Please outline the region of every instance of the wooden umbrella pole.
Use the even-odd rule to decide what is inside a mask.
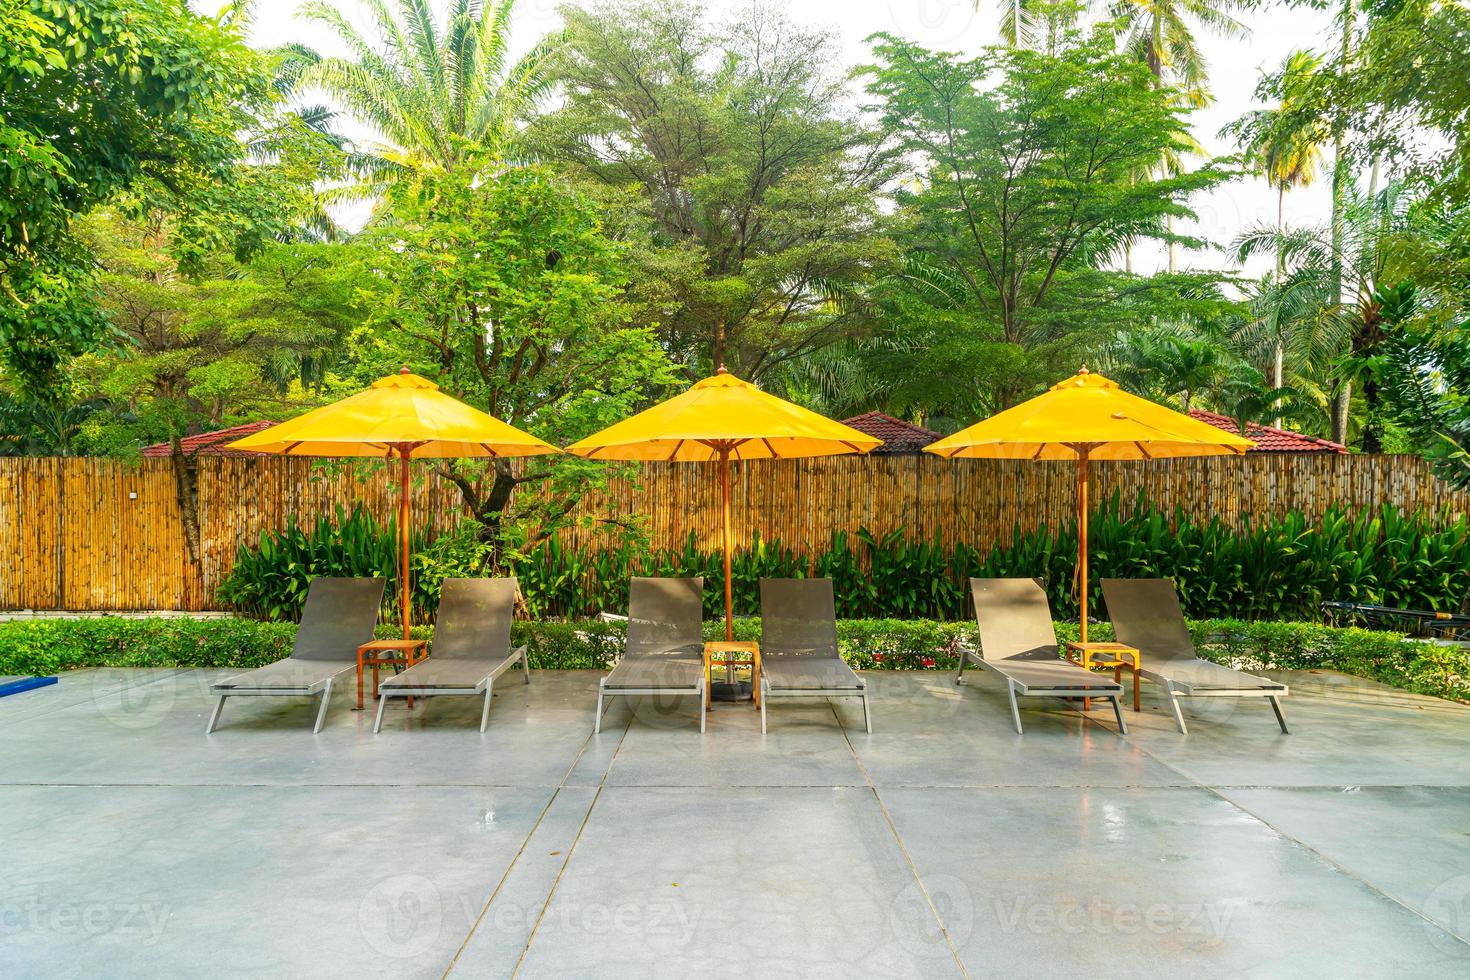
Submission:
[[[1077,495],[1079,512],[1078,571],[1078,591],[1080,611],[1080,640],[1085,644],[1088,640],[1088,591],[1089,581],[1088,558],[1088,469],[1090,448],[1084,446],[1079,450]]]
[[[410,640],[409,528],[410,512],[410,451],[406,446],[400,448],[401,459],[400,468],[400,500],[399,527],[401,608],[404,640]]]
[[[733,593],[731,577],[731,530],[729,468],[729,448],[721,448],[720,455],[723,520],[723,559],[725,602],[726,642],[733,641]]]

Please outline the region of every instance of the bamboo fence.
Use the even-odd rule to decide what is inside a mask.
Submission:
[[[213,595],[242,544],[255,544],[263,531],[282,528],[292,514],[302,524],[360,502],[375,514],[389,514],[396,490],[381,463],[205,457],[199,460],[200,562],[189,560],[170,461],[33,458],[0,458],[0,610],[205,610],[218,607]],[[1070,463],[958,460],[896,455],[756,462],[738,466],[731,478],[736,537],[742,546],[754,535],[804,550],[825,548],[836,531],[892,532],[987,548],[1019,526],[1058,525],[1073,517],[1074,469]],[[1155,507],[1201,519],[1217,515],[1234,526],[1297,509],[1313,520],[1332,504],[1440,513],[1450,520],[1470,513],[1470,494],[1447,487],[1417,456],[1259,455],[1245,457],[1102,463],[1093,467],[1095,502],[1118,490],[1126,510],[1142,493]],[[564,539],[574,547],[595,549],[603,539],[596,529],[600,518],[641,515],[652,547],[679,546],[692,534],[707,549],[719,541],[717,468],[695,464],[650,464],[622,469],[605,490],[585,499]],[[414,511],[418,525],[442,531],[463,514],[458,489],[423,464],[416,466]]]

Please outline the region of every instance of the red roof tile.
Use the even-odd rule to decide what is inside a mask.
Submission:
[[[877,454],[897,454],[916,453],[941,437],[938,433],[880,412],[874,411],[843,420],[843,424],[882,440],[883,444],[872,451]]]
[[[261,455],[253,452],[224,448],[225,444],[262,430],[277,423],[268,420],[248,423],[216,431],[184,437],[180,442],[184,455],[207,455],[241,457]],[[146,457],[169,457],[172,451],[171,445],[166,442],[143,447],[142,455]]]
[[[1348,453],[1345,446],[1320,438],[1248,421],[1245,436],[1257,443],[1248,453]],[[1238,422],[1229,416],[1199,409],[1190,409],[1189,413],[1192,417],[1223,430],[1239,434]]]

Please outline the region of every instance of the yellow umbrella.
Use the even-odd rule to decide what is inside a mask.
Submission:
[[[870,452],[881,440],[764,392],[729,373],[721,366],[715,376],[702,380],[683,393],[569,446],[567,451],[589,459],[688,462],[719,461],[721,469],[726,628],[726,640],[733,640],[733,609],[730,564],[731,525],[729,491],[729,464],[731,460],[777,459]]]
[[[231,448],[291,456],[397,458],[400,462],[400,512],[399,517],[400,581],[404,639],[409,639],[409,464],[411,459],[476,457],[483,458],[520,457],[560,452],[558,448],[440,392],[436,384],[410,372],[406,366],[399,373],[377,380],[369,389],[228,444]]]
[[[1082,368],[1077,375],[1053,386],[1047,392],[927,446],[926,451],[947,458],[959,457],[1041,460],[1077,460],[1077,501],[1079,522],[1078,575],[1082,642],[1087,642],[1087,557],[1088,465],[1090,460],[1132,460],[1190,456],[1241,455],[1256,443],[1123,391],[1115,382]]]

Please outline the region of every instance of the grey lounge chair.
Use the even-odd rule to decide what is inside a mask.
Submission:
[[[831,579],[816,579],[762,579],[760,583],[762,623],[760,658],[761,700],[761,731],[766,733],[768,698],[861,697],[866,732],[872,732],[868,685],[842,658],[837,645],[834,598]]]
[[[341,578],[317,577],[311,582],[290,657],[214,684],[210,691],[219,697],[206,728],[206,735],[215,730],[227,697],[247,696],[321,696],[313,733],[320,732],[327,709],[334,677],[357,666],[357,647],[372,640],[386,581],[381,578]]]
[[[703,607],[703,578],[653,578],[633,577],[630,582],[628,628],[624,655],[599,685],[594,732],[599,732],[606,699],[615,696],[690,695],[698,698],[701,734],[706,730],[705,689],[702,629]]]
[[[1117,681],[1061,659],[1047,596],[1038,580],[1025,578],[970,579],[970,584],[981,642],[981,652],[962,651],[956,683],[963,684],[963,673],[968,661],[995,671],[1006,681],[1014,726],[1018,734],[1023,734],[1017,695],[1063,698],[1096,698],[1110,699],[1121,734],[1128,733],[1120,703],[1124,688]]]
[[[498,578],[450,578],[443,581],[430,657],[381,684],[373,733],[379,733],[389,697],[480,696],[484,698],[480,726],[482,734],[487,727],[494,680],[519,661],[527,684],[531,681],[525,646],[510,650],[510,636],[517,586],[515,577]]]
[[[1138,649],[1141,656],[1140,675],[1164,686],[1180,733],[1188,734],[1178,697],[1266,697],[1284,734],[1289,732],[1278,699],[1289,694],[1289,686],[1198,658],[1179,601],[1173,579],[1101,579],[1101,585],[1116,640]]]

